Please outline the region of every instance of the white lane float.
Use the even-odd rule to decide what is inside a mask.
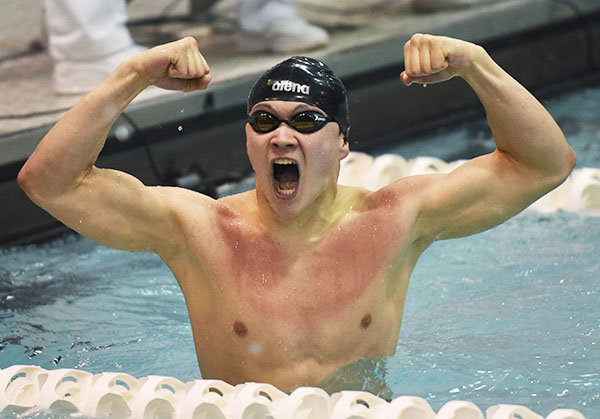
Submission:
[[[384,154],[375,158],[365,153],[359,152],[351,152],[347,158],[342,161],[338,184],[361,187],[371,190],[376,190],[394,181],[406,176],[424,174],[449,173],[467,161],[459,160],[448,163],[433,157],[418,157],[407,161],[402,156],[391,154]],[[587,215],[600,216],[600,168],[584,168],[574,170],[563,184],[532,204],[528,209],[544,213],[550,213],[558,211],[577,212]]]
[[[47,411],[62,412],[67,418],[69,414],[78,412],[80,410],[79,406],[83,406],[84,399],[87,395],[92,385],[93,378],[93,374],[85,371],[69,369],[58,369],[45,372],[46,376],[45,381],[41,386],[38,406],[43,410]]]
[[[136,379],[128,374],[107,372],[96,374],[74,369],[45,370],[37,366],[14,365],[0,371],[0,417],[21,417],[45,412],[54,417],[124,418],[143,419],[155,418],[168,419],[336,419],[545,419],[525,406],[503,404],[489,407],[484,415],[477,405],[467,401],[449,401],[436,413],[423,398],[411,396],[400,396],[389,402],[367,392],[357,391],[342,391],[329,395],[322,388],[304,387],[295,390],[289,395],[270,384],[260,383],[247,383],[234,386],[218,380],[200,380],[184,383],[172,377],[152,376]],[[546,419],[586,419],[579,411],[568,409],[555,409]]]

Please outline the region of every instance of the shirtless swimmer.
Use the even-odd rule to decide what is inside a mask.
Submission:
[[[458,75],[470,85],[484,105],[497,147],[492,153],[471,160],[450,173],[404,178],[375,192],[336,185],[341,160],[348,154],[346,102],[342,84],[316,62],[287,63],[285,81],[269,76],[261,78],[249,100],[250,123],[246,124],[247,151],[256,176],[256,190],[216,200],[189,190],[172,187],[147,187],[131,175],[93,166],[113,123],[129,102],[149,85],[186,91],[206,88],[210,81],[209,68],[191,37],[148,50],[122,63],[102,84],[82,99],[48,133],[19,173],[18,182],[34,202],[76,231],[100,243],[120,249],[156,252],[172,270],[186,298],[202,377],[237,383],[251,381],[269,382],[285,390],[318,384],[328,373],[361,358],[375,358],[393,354],[398,340],[409,277],[420,255],[433,241],[477,233],[503,222],[564,181],[575,164],[575,156],[556,123],[536,99],[501,69],[480,46],[454,39],[416,34],[404,45],[405,69],[400,78],[404,84],[441,82]]]

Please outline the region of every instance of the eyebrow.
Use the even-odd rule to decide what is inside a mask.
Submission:
[[[299,103],[291,110],[290,114],[293,116],[300,112],[305,111],[316,111],[326,116],[326,114],[320,109],[303,103]],[[252,111],[267,110],[273,112],[271,113],[280,114],[267,102],[258,104],[256,108]]]

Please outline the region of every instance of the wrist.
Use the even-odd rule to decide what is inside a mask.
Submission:
[[[148,86],[148,82],[135,70],[135,66],[130,59],[121,63],[98,87],[87,94],[82,101],[82,106],[100,107],[104,110],[101,114],[105,123],[111,124],[132,100]]]
[[[143,90],[152,84],[144,75],[140,68],[139,61],[135,56],[128,59],[121,63],[115,72],[119,72],[121,77],[125,79],[141,92]]]
[[[493,75],[497,66],[484,48],[478,45],[473,44],[470,53],[470,62],[459,74],[459,76],[472,86],[480,81],[482,77],[486,78]]]

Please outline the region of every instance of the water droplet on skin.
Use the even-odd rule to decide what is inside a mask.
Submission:
[[[262,351],[262,347],[259,343],[255,342],[252,342],[249,346],[249,350],[250,354],[255,356],[259,355]]]

